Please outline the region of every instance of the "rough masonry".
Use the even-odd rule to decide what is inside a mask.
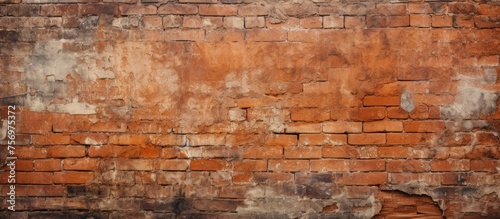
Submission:
[[[440,1],[436,0],[256,0],[0,0],[0,46],[1,164],[7,164],[9,106],[16,106],[16,184],[16,212],[8,211],[9,165],[0,170],[1,218],[31,219],[40,218],[354,218],[500,218],[500,135],[500,66],[500,2],[493,0]]]

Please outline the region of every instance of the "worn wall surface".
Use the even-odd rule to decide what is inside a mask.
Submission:
[[[9,166],[3,167],[0,173],[2,207],[1,218],[345,218],[500,218],[500,136],[500,66],[500,2],[483,0],[439,1],[418,0],[378,1],[344,0],[102,0],[0,0],[0,98],[3,123],[0,137],[7,133],[8,106],[16,106],[16,125],[15,212],[7,210]],[[6,162],[6,146],[2,146],[2,163]],[[7,146],[7,137],[0,142]]]

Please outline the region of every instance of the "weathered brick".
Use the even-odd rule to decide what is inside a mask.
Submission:
[[[223,160],[218,160],[214,159],[210,160],[206,159],[198,159],[196,160],[192,160],[190,164],[190,169],[194,171],[215,171],[229,169],[231,165],[227,162]]]
[[[451,27],[452,25],[452,17],[447,15],[435,15],[433,16],[432,17],[432,27]]]
[[[264,5],[253,4],[250,4],[246,5],[238,5],[238,15],[245,16],[267,16],[269,12],[267,7],[263,6]]]
[[[64,170],[69,170],[82,171],[86,170],[91,171],[96,169],[98,165],[98,161],[97,159],[87,158],[80,158],[76,159],[65,159],[63,160],[63,164]]]
[[[310,29],[315,28],[322,28],[323,26],[323,21],[322,17],[307,17],[309,18],[304,18],[300,19],[300,25],[302,28],[306,28]]]
[[[200,5],[199,8],[199,13],[200,15],[217,16],[226,16],[237,15],[238,10],[237,7],[238,6],[230,5]]]
[[[246,159],[244,160],[238,161],[233,164],[234,166],[233,170],[236,171],[242,172],[261,171],[266,171],[267,169],[267,161],[265,160],[250,160]]]
[[[257,172],[255,173],[254,174],[254,178],[255,182],[261,183],[264,184],[274,184],[291,182],[293,179],[293,175],[292,173],[288,173],[268,172]]]
[[[321,147],[286,147],[284,152],[285,154],[285,158],[293,158],[297,159],[312,158],[320,158],[322,157],[321,150],[322,152]]]
[[[361,108],[353,108],[351,112],[351,116],[354,120],[359,121],[366,121],[381,120],[386,117],[385,116],[386,112],[385,111],[386,108],[382,107],[365,107]]]
[[[33,184],[40,185],[51,184],[56,183],[55,175],[53,181],[53,175],[52,173],[42,172],[16,172],[16,183],[19,184]],[[4,182],[7,182],[7,179],[5,179]]]
[[[299,136],[299,140],[300,144],[305,145],[345,145],[347,142],[347,135],[343,134],[300,134]]]
[[[223,20],[223,27],[229,29],[244,29],[244,18],[240,17],[224,17]]]
[[[406,158],[410,157],[412,152],[410,147],[379,147],[377,148],[378,152],[378,156],[381,158]]]
[[[430,171],[430,162],[426,160],[389,160],[391,161],[387,161],[386,167],[388,172],[413,172],[417,173],[426,172]]]
[[[438,171],[442,172],[455,171],[469,171],[470,169],[470,160],[433,160],[435,161],[431,161],[431,171],[435,172]]]
[[[193,14],[197,14],[198,12],[198,7],[197,5],[185,4],[166,4],[159,7],[158,8],[158,14],[163,14],[178,15]]]
[[[324,160],[311,160],[311,171],[318,172],[345,172],[349,170],[349,162],[346,160],[334,160],[326,159]]]
[[[33,161],[35,171],[60,171],[62,166],[61,164],[61,160],[59,159],[49,159],[47,160],[37,160]]]
[[[396,144],[407,145],[412,144],[416,145],[421,144],[427,144],[427,142],[431,140],[432,136],[432,135],[427,134],[413,133],[388,133],[387,136],[387,144]]]
[[[431,25],[431,19],[430,15],[429,15],[414,14],[410,15],[410,26],[417,27],[430,27]]]
[[[152,14],[156,14],[157,12],[157,7],[153,5],[122,5],[119,7],[121,14],[128,15],[139,15]]]
[[[378,13],[386,15],[399,15],[406,14],[407,12],[407,4],[377,4],[376,7]]]
[[[185,171],[188,167],[190,163],[189,160],[183,160],[177,159],[179,160],[156,160],[155,164],[155,168],[159,170],[174,170]]]
[[[245,17],[245,28],[260,28],[265,27],[265,18],[263,17]]]
[[[322,130],[322,124],[320,123],[290,123],[286,125],[285,130],[286,133],[320,133]]]
[[[252,29],[254,30],[249,30],[248,29],[246,38],[248,41],[265,42],[271,42],[276,41],[278,42],[287,40],[287,32],[282,30],[270,29]]]
[[[48,152],[47,153],[49,157],[55,158],[74,157],[84,157],[85,155],[85,147],[83,146],[52,146],[48,148]]]
[[[383,120],[381,121],[363,122],[363,131],[366,132],[402,132],[403,130],[403,122],[399,121],[387,120]]]
[[[334,121],[336,122],[324,122],[323,125],[323,132],[328,133],[361,133],[362,131],[362,123],[360,122],[339,121],[338,121]]]
[[[404,128],[405,132],[443,132],[445,129],[445,123],[442,121],[405,121],[404,124]]]
[[[194,29],[190,30],[172,29],[167,29],[169,30],[165,30],[163,38],[168,41],[203,41],[205,37],[205,34],[203,30]]]
[[[244,158],[282,158],[283,156],[283,148],[281,147],[274,146],[271,146],[267,147],[250,147],[244,148],[243,157]]]
[[[268,169],[272,171],[279,172],[293,172],[308,171],[309,169],[309,161],[307,160],[269,160],[268,163]]]
[[[323,27],[326,28],[344,28],[344,18],[343,16],[339,16],[331,15],[329,16],[324,16],[323,19]]]
[[[386,170],[386,164],[384,160],[350,160],[349,167],[351,171],[361,171],[363,172],[382,171]]]
[[[356,173],[344,174],[343,177],[343,183],[349,185],[382,185],[387,183],[388,181],[388,174],[383,172],[373,172],[371,173]]]
[[[498,172],[499,163],[495,160],[471,160],[470,163],[470,169],[471,171],[482,172]]]
[[[64,172],[55,172],[53,178],[54,183],[57,184],[84,184],[93,180],[94,180],[94,173],[92,172],[72,172],[66,171]]]

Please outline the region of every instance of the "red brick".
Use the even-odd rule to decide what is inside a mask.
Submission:
[[[167,4],[160,6],[158,9],[158,14],[169,14],[178,15],[193,14],[197,14],[198,12],[198,7],[197,5],[185,4]]]
[[[431,19],[430,15],[429,15],[414,14],[410,15],[410,26],[417,27],[430,27],[431,25]]]
[[[477,13],[478,9],[474,4],[468,3],[459,3],[453,2],[455,3],[449,3],[448,6],[448,13],[459,14],[463,14],[472,15]]]
[[[176,148],[162,148],[160,153],[160,157],[163,158],[177,158],[179,155],[179,150]]]
[[[355,145],[368,145],[385,144],[386,142],[386,134],[378,133],[374,133],[372,134],[348,134],[348,144]]]
[[[78,14],[78,5],[68,5],[60,4],[56,4],[54,5],[43,5],[42,4],[40,13],[41,15],[58,17],[61,16],[66,17],[70,17],[77,16]]]
[[[324,122],[323,125],[323,132],[328,133],[361,133],[362,131],[362,123],[360,122],[337,121],[336,121],[332,122]]]
[[[388,181],[388,175],[387,173],[379,172],[374,172],[372,173],[352,173],[343,175],[343,184],[348,185],[375,185],[386,184]]]
[[[84,184],[94,180],[94,173],[92,172],[74,172],[67,171],[63,172],[55,172],[54,175],[54,183],[57,184]]]
[[[271,135],[267,135],[265,140],[264,145],[275,146],[296,146],[298,140],[296,135],[290,135],[278,134],[275,134]]]
[[[440,132],[444,131],[445,127],[445,125],[443,121],[405,121],[404,124],[404,128],[405,132]]]
[[[237,13],[238,11],[236,6],[232,5],[200,5],[199,8],[199,13],[200,15],[219,16],[224,16],[237,15]]]
[[[363,131],[366,132],[399,132],[403,131],[403,124],[401,121],[385,120],[381,120],[383,121],[379,121],[365,122],[363,124]]]
[[[47,158],[48,150],[45,148],[24,147],[17,147],[16,150],[17,157],[20,159],[25,159],[23,158],[30,159],[34,159]]]
[[[95,15],[103,15],[101,14],[110,15],[117,15],[119,10],[118,9],[118,5],[108,4],[83,4],[79,6],[80,11],[80,15],[82,16]]]
[[[470,160],[435,160],[431,162],[431,171],[435,172],[440,171],[440,172],[459,171],[469,171],[470,169]]]
[[[300,134],[299,137],[301,146],[302,145],[345,145],[347,142],[347,135],[345,134]]]
[[[383,171],[386,169],[386,165],[384,160],[350,160],[350,165],[349,163],[350,168],[350,171]]]
[[[188,135],[187,137],[190,146],[205,146],[220,145],[224,145],[225,143],[225,135],[219,134],[200,134],[196,135]]]
[[[452,25],[452,17],[447,15],[433,15],[432,18],[432,27],[451,27]]]
[[[98,161],[97,159],[87,158],[80,158],[76,159],[64,159],[63,163],[64,169],[65,170],[95,170],[98,166]]]
[[[268,163],[268,168],[270,171],[283,172],[295,172],[308,171],[309,169],[309,161],[307,160],[269,160]]]
[[[495,56],[482,56],[478,58],[477,64],[480,66],[499,66],[499,56],[497,55],[493,55]]]
[[[283,30],[269,29],[253,29],[247,31],[247,39],[248,41],[267,42],[271,42],[276,41],[278,42],[287,40],[287,32]]]
[[[285,132],[288,133],[321,133],[322,129],[322,124],[320,123],[288,123],[287,125],[286,123]]]
[[[61,160],[59,159],[50,159],[46,160],[37,160],[33,161],[34,165],[34,170],[37,171],[60,171],[61,169]]]
[[[67,189],[63,186],[59,185],[16,185],[16,194],[17,196],[30,197],[60,197],[64,196]],[[6,191],[2,191],[2,193],[6,193],[10,191],[4,190]],[[9,187],[4,187],[7,188]]]
[[[406,158],[411,157],[412,152],[411,148],[407,147],[378,147],[378,156],[381,158]]]
[[[326,159],[324,160],[311,160],[311,171],[318,172],[345,172],[349,170],[349,162],[346,160],[334,160]]]
[[[176,170],[183,171],[187,170],[188,167],[190,163],[189,164],[189,160],[167,160],[161,159],[163,160],[156,160],[155,167],[159,170]]]
[[[249,160],[245,159],[245,160],[235,162],[233,170],[235,171],[244,172],[262,171],[266,171],[267,169],[267,161],[265,160]]]
[[[365,96],[364,99],[364,106],[399,106],[401,98],[398,96]]]
[[[17,112],[16,123],[16,134],[29,133],[45,134],[51,131],[51,118],[48,114],[25,111],[19,111],[21,112]],[[30,121],[28,122],[21,122],[23,121]]]
[[[307,17],[309,18],[304,18],[300,19],[300,26],[303,28],[313,29],[314,28],[322,28],[323,26],[323,21],[322,17]]]
[[[387,109],[387,117],[391,119],[405,119],[409,117],[409,113],[403,109],[399,107],[390,107],[388,108]]]
[[[117,132],[122,133],[127,131],[127,125],[124,123],[103,122],[97,122],[90,127],[90,131],[93,132]]]
[[[53,177],[52,173],[40,172],[16,172],[16,184],[53,184]],[[3,181],[6,182],[7,180]]]
[[[243,158],[282,158],[283,156],[283,148],[281,147],[265,147],[253,146],[255,147],[250,147],[244,148],[244,151]]]
[[[321,147],[286,147],[285,150],[285,158],[295,158],[299,159],[308,158],[321,158],[322,156],[321,151],[322,153]]]
[[[190,170],[195,171],[213,171],[229,169],[229,163],[223,160],[219,160],[213,159],[214,160],[202,159],[198,159],[196,160],[191,160],[190,166]]]
[[[405,27],[410,26],[410,17],[407,15],[400,15],[398,16],[388,16],[387,19],[387,26],[390,27]]]
[[[48,148],[48,156],[54,158],[76,157],[84,157],[85,155],[85,146],[52,146]]]
[[[484,15],[496,15],[500,14],[500,7],[499,5],[485,4],[480,4],[479,7],[479,11],[478,9],[479,14]]]
[[[426,144],[431,140],[433,136],[429,134],[413,133],[388,133],[387,136],[387,144],[392,144],[392,145],[396,144],[405,145],[411,145]]]
[[[149,135],[149,140],[153,145],[164,146],[182,146],[186,145],[186,137],[183,135],[175,135],[170,134],[166,135]]]
[[[408,5],[408,9],[409,13],[427,14],[433,13],[434,12],[430,5],[427,3],[411,3]]]
[[[387,171],[390,172],[418,172],[416,173],[426,172],[430,171],[430,165],[429,161],[423,160],[391,160],[387,162]]]
[[[332,147],[322,147],[322,156],[326,158],[354,158],[359,156],[358,149],[357,151],[356,147],[348,146],[336,146]]]
[[[497,15],[480,15],[474,17],[474,22],[476,26],[476,27],[483,28],[496,28],[500,27],[499,16]]]
[[[443,181],[442,176],[439,174],[430,174],[420,173],[416,174],[412,173],[392,173],[390,174],[391,184],[402,184],[415,183],[424,184],[430,186],[441,186],[441,182]]]
[[[16,160],[16,171],[33,171],[34,169],[34,165],[32,160]],[[10,167],[6,165],[5,165],[1,168],[4,170],[10,170]]]
[[[91,146],[88,150],[89,157],[119,157],[134,158],[138,158],[140,153],[139,148],[140,150],[140,147],[134,146],[111,146],[107,145],[105,146]]]
[[[499,165],[498,161],[494,160],[471,160],[470,163],[470,169],[471,171],[480,172],[492,172],[494,173],[499,171]]]
[[[83,145],[100,145],[107,144],[108,142],[108,137],[106,134],[90,133],[86,133],[84,134],[71,134],[70,137],[71,142]]]
[[[381,120],[385,118],[385,113],[386,115],[385,109],[387,108],[381,107],[366,107],[364,108],[356,108],[352,109],[351,114],[351,116],[354,120],[359,121],[366,121]]]

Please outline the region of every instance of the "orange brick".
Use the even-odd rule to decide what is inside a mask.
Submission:
[[[286,123],[285,132],[288,133],[321,133],[322,129],[322,124],[320,123],[288,123],[287,125]]]
[[[296,121],[304,121],[308,122],[323,121],[328,120],[330,116],[330,114],[329,110],[324,109],[312,108],[294,108],[290,110],[290,114],[291,120]]]
[[[349,170],[349,164],[347,160],[332,160],[328,159],[326,160],[311,160],[311,171],[320,172],[344,172]]]
[[[362,131],[362,123],[360,122],[337,121],[336,121],[334,122],[324,122],[323,125],[323,132],[328,133],[361,133]]]
[[[197,14],[198,12],[198,7],[197,5],[185,4],[167,4],[160,6],[158,9],[158,14],[169,14],[178,15],[193,14]]]
[[[385,118],[385,113],[386,115],[385,108],[383,107],[367,107],[363,108],[356,108],[352,109],[351,113],[351,117],[355,120],[360,121],[366,121],[381,120]]]
[[[274,134],[272,135],[268,135],[265,140],[264,145],[275,146],[296,146],[298,140],[296,135],[290,135],[278,134]]]
[[[387,144],[392,144],[392,145],[396,144],[405,145],[410,145],[427,144],[427,143],[430,139],[431,141],[432,135],[420,133],[387,133]]]
[[[251,173],[235,173],[232,178],[232,182],[235,184],[249,184],[253,182],[253,174]]]
[[[19,184],[53,184],[53,177],[52,173],[40,172],[16,172],[16,183]],[[6,182],[7,180],[3,181]]]
[[[326,147],[322,147],[322,156],[326,158],[355,158],[359,156],[359,154],[357,148],[352,146],[340,146],[328,147],[324,146]]]
[[[345,134],[300,134],[299,137],[301,146],[302,145],[345,145],[347,142],[347,135]]]
[[[113,146],[107,145],[105,146],[91,146],[88,150],[89,157],[115,157],[134,158],[138,158],[140,153],[140,150],[139,152],[140,147],[134,146]]]
[[[348,185],[377,185],[386,184],[388,181],[388,174],[383,172],[373,172],[371,173],[356,173],[344,174],[343,177],[343,184]]]
[[[329,16],[324,16],[323,19],[323,24],[324,28],[343,28],[344,26],[344,17],[342,16],[331,15]]]
[[[461,171],[469,171],[470,169],[470,160],[435,160],[431,162],[431,171],[435,172],[439,171],[440,172]]]
[[[48,156],[54,158],[76,157],[84,157],[85,155],[85,146],[52,146],[48,148]]]
[[[399,106],[401,101],[400,102],[401,98],[398,96],[365,96],[364,99],[364,106]]]
[[[281,147],[263,147],[256,146],[252,147],[248,147],[244,149],[243,159],[244,158],[282,158],[283,156],[283,148]]]
[[[189,161],[187,160],[165,160],[161,159],[163,160],[156,160],[155,167],[159,170],[178,170],[183,171],[187,170],[187,169],[189,165]]]
[[[384,160],[350,160],[350,170],[353,171],[383,171],[386,169],[386,165]]]
[[[431,25],[431,19],[430,15],[422,14],[413,14],[411,15],[410,16],[410,26],[417,27],[430,27]]]
[[[144,16],[142,19],[142,24],[144,28],[149,29],[159,29],[163,28],[163,24],[162,20],[163,18],[159,16]]]
[[[283,30],[271,29],[253,29],[247,31],[247,40],[249,41],[264,42],[275,42],[286,41],[287,39],[287,32]]]
[[[295,172],[308,171],[309,169],[309,161],[307,160],[269,160],[268,163],[268,168],[270,171],[285,172]]]
[[[236,171],[242,172],[261,171],[266,171],[267,169],[267,161],[265,160],[249,160],[245,159],[245,160],[235,162],[233,170]]]
[[[323,26],[323,21],[322,17],[306,17],[308,18],[304,18],[300,19],[300,25],[302,28],[306,28],[310,29],[315,28],[322,28]]]
[[[363,16],[345,16],[345,28],[354,29],[361,29],[366,27],[365,17]]]
[[[224,145],[225,143],[225,135],[219,134],[199,134],[197,135],[188,135],[187,137],[190,146],[203,146]]]
[[[74,172],[66,171],[64,172],[55,172],[54,175],[54,183],[57,184],[84,184],[93,180],[94,180],[94,173],[92,172]]]
[[[120,135],[111,135],[109,138],[109,142],[110,144],[121,145],[137,145],[144,144],[145,142],[145,137],[142,135],[133,135],[124,134]]]
[[[410,17],[407,15],[398,15],[396,16],[388,16],[387,19],[387,26],[390,27],[405,27],[410,26]]]
[[[50,159],[46,160],[37,160],[33,161],[34,165],[34,170],[37,171],[60,171],[61,169],[61,160],[59,159]]]
[[[499,166],[499,164],[497,160],[472,160],[471,159],[470,164],[471,171],[482,172],[498,172]]]
[[[18,171],[33,171],[34,169],[34,165],[32,160],[16,160],[15,163],[16,163],[16,167],[15,170]],[[5,170],[10,170],[10,166],[5,165],[0,169]]]
[[[286,147],[284,153],[285,151],[285,158],[295,158],[299,159],[306,158],[321,158],[322,156],[321,151],[322,153],[322,151],[321,147],[306,147],[302,146],[304,147]]]
[[[407,158],[411,157],[412,150],[410,149],[412,148],[404,147],[378,147],[378,156],[381,158]]]
[[[200,15],[219,16],[224,16],[237,15],[237,13],[238,11],[236,6],[232,5],[200,5],[199,8],[199,13]]]
[[[378,133],[374,133],[372,134],[348,134],[348,144],[355,145],[368,145],[385,144],[386,142],[386,134]]]
[[[168,134],[166,135],[149,135],[149,140],[153,145],[164,146],[182,146],[186,145],[186,140],[187,138],[183,135],[178,135]]]
[[[48,150],[45,148],[25,147],[17,147],[16,150],[17,157],[20,159],[34,159],[47,158]]]
[[[69,135],[61,134],[52,134],[47,136],[45,135],[32,135],[32,141],[33,145],[53,145],[70,144],[70,137]]]
[[[116,165],[116,170],[127,170],[125,171],[134,170],[141,170],[145,171],[154,169],[153,160],[149,159],[117,159],[116,161],[115,159]]]
[[[208,41],[219,42],[239,42],[244,41],[244,38],[245,34],[243,31],[239,30],[207,30],[206,35],[207,42]],[[239,105],[238,105],[238,106],[242,107]]]
[[[205,35],[204,30],[194,29],[169,29],[164,31],[164,40],[171,41],[203,41],[205,37]]]
[[[239,5],[238,6],[238,15],[245,16],[267,16],[269,12],[267,11],[269,11],[267,7],[263,5],[260,5],[256,3],[257,4]]]
[[[397,15],[406,14],[407,12],[407,4],[378,4],[376,5],[377,11],[378,13],[386,15]]]
[[[409,117],[409,113],[403,109],[399,107],[390,107],[388,108],[387,109],[387,117],[391,119],[405,119]]]
[[[366,122],[363,123],[363,131],[366,132],[399,132],[403,131],[403,124],[401,121],[383,120],[382,121],[378,121]]]
[[[63,163],[64,169],[65,170],[95,170],[97,167],[98,161],[97,159],[87,158],[80,158],[76,159],[64,159]]]
[[[432,17],[432,27],[451,27],[452,25],[452,17],[448,15],[435,15],[433,16]]]
[[[123,15],[139,15],[152,14],[156,14],[157,10],[157,7],[153,5],[122,5],[118,8],[120,8],[120,13]]]
[[[405,132],[440,132],[444,131],[445,127],[445,123],[442,121],[405,121],[404,124],[404,128]]]
[[[70,137],[71,142],[83,145],[100,145],[107,144],[108,142],[108,137],[106,134],[90,133],[86,133],[84,134],[71,134]]]
[[[433,9],[432,9],[430,4],[426,3],[410,3],[408,6],[408,11],[411,13],[423,14],[427,14],[434,13]]]
[[[202,159],[198,159],[196,160],[192,160],[190,164],[190,170],[195,171],[214,171],[228,169],[229,167],[229,163],[223,160],[219,160],[213,159],[214,160]]]

